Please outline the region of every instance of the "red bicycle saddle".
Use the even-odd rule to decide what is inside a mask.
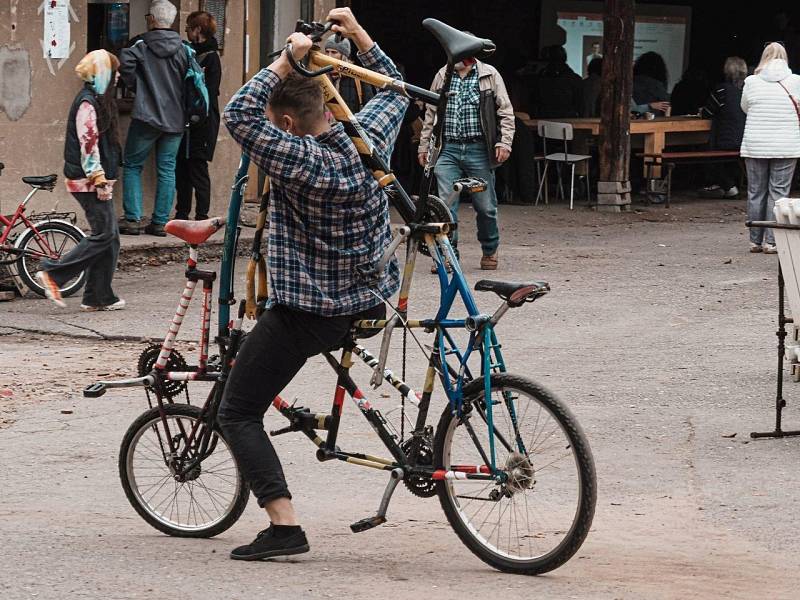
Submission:
[[[171,220],[165,225],[164,230],[168,233],[176,237],[185,241],[191,245],[198,245],[204,242],[217,231],[225,225],[226,219],[221,218],[213,218],[200,221],[178,220]]]

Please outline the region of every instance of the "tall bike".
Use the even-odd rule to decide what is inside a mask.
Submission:
[[[407,252],[399,297],[390,319],[356,321],[338,359],[330,352],[323,355],[338,376],[329,413],[318,413],[276,397],[272,403],[289,423],[271,436],[297,431],[313,441],[318,461],[335,460],[388,472],[390,478],[376,513],[351,525],[353,532],[365,531],[385,522],[389,503],[399,482],[420,498],[437,495],[449,522],[463,543],[477,556],[494,567],[507,572],[538,574],[557,568],[573,556],[588,534],[596,501],[595,470],[589,445],[573,414],[551,392],[527,378],[507,373],[495,328],[506,312],[542,297],[550,290],[547,282],[478,281],[475,290],[493,292],[502,300],[493,314],[480,313],[448,236],[455,227],[443,201],[429,194],[433,166],[442,148],[442,118],[434,126],[432,148],[419,200],[416,205],[397,182],[327,79],[320,78],[330,110],[349,130],[366,162],[404,220],[379,263],[359,273],[364,278],[377,278],[403,242]],[[164,353],[148,381],[158,403],[130,426],[120,452],[120,475],[133,506],[150,524],[171,535],[205,537],[225,531],[240,515],[248,494],[215,421],[223,387],[242,336],[243,301],[229,332],[229,342],[211,393],[202,408],[171,403],[155,384],[164,378],[168,355]],[[393,331],[399,328],[412,335],[419,331],[434,335],[422,390],[418,393],[386,366]],[[438,115],[444,115],[449,98],[312,51],[305,65],[294,63],[296,71],[315,78],[331,70],[438,105]],[[416,412],[408,438],[395,428],[349,375],[357,358],[371,369],[373,387],[387,381]],[[420,252],[431,256],[436,264],[441,293],[439,308],[433,317],[417,320],[408,318],[409,297],[416,258]],[[337,443],[345,396],[349,396],[387,449],[387,457],[343,450]],[[448,57],[444,89],[448,88],[456,61],[493,52],[494,45],[429,18],[422,24],[439,40]],[[435,429],[428,422],[435,380],[439,379],[448,400]],[[358,340],[383,330],[379,356],[372,355]],[[298,29],[319,40],[330,25],[298,23]],[[458,297],[467,315],[454,318],[449,315]],[[192,370],[166,373],[169,379],[191,378]],[[456,343],[456,332],[465,332],[468,340],[463,348]],[[478,188],[482,182],[458,182],[468,190]],[[114,382],[95,384],[95,393]]]

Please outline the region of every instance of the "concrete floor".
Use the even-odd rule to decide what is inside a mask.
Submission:
[[[450,530],[436,499],[421,500],[399,490],[390,509],[388,525],[353,536],[347,525],[375,511],[385,476],[344,465],[318,464],[306,440],[289,435],[276,442],[313,550],[295,560],[245,564],[228,561],[229,548],[248,541],[267,521],[253,501],[235,526],[216,539],[196,541],[169,538],[150,528],[129,506],[117,478],[117,449],[125,429],[146,406],[142,393],[122,391],[84,400],[79,390],[94,379],[131,375],[144,339],[162,336],[178,298],[182,268],[176,263],[121,272],[115,286],[130,306],[121,313],[80,314],[76,298],[62,311],[34,297],[0,305],[0,393],[0,598],[143,598],[182,594],[190,598],[417,598],[424,594],[445,598],[507,595],[546,598],[797,598],[800,561],[798,498],[800,439],[750,441],[749,432],[773,426],[777,258],[748,253],[742,201],[676,202],[671,209],[651,207],[616,215],[551,207],[502,206],[501,268],[495,273],[479,272],[471,207],[462,207],[462,256],[468,279],[548,280],[553,291],[538,302],[511,312],[497,328],[511,369],[542,382],[568,403],[582,424],[593,448],[598,478],[598,504],[592,532],[576,556],[559,570],[534,579],[495,572],[471,555]],[[334,380],[324,364],[315,359],[283,395],[322,410],[329,406]],[[412,294],[411,314],[430,316],[439,296],[427,264],[419,264]],[[355,446],[372,443],[370,429],[348,409],[341,434]],[[800,429],[796,388],[788,383],[786,428]],[[198,329],[191,315],[181,336],[181,351],[190,355]],[[411,350],[409,382],[421,389],[423,356]],[[479,294],[478,303],[487,312],[497,307],[496,297]],[[397,400],[380,397],[383,388],[369,396],[389,409]],[[370,373],[361,367],[354,375],[366,386]],[[440,394],[434,399],[436,416],[444,403]],[[278,421],[268,412],[268,429]]]

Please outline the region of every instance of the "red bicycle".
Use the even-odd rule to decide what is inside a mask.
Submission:
[[[35,277],[36,272],[40,270],[40,262],[46,258],[56,260],[74,248],[87,235],[75,225],[77,218],[75,212],[54,212],[25,214],[26,205],[39,190],[53,191],[57,180],[57,175],[52,175],[22,177],[22,181],[32,188],[26,197],[17,207],[13,215],[0,215],[0,265],[3,265],[28,288],[41,297],[45,296],[44,289]],[[64,284],[60,290],[64,297],[74,295],[84,285],[86,278],[85,271]],[[0,162],[0,174],[4,165]]]

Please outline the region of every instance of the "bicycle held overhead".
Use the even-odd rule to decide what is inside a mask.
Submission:
[[[241,89],[225,110],[226,124],[249,158],[270,175],[269,300],[254,329],[243,339],[244,300],[215,361],[207,360],[203,342],[199,367],[170,367],[171,345],[181,320],[176,321],[150,369],[137,380],[157,402],[128,428],[120,453],[120,474],[130,502],[148,523],[173,536],[208,537],[226,530],[238,519],[247,500],[247,482],[272,523],[249,544],[233,550],[232,558],[251,560],[308,551],[308,541],[297,520],[277,456],[263,430],[263,414],[271,404],[289,421],[272,436],[298,431],[313,441],[318,461],[335,460],[388,472],[389,480],[376,514],[350,525],[355,533],[385,523],[389,503],[400,481],[418,497],[437,495],[451,526],[464,544],[483,561],[502,571],[530,574],[548,572],[571,558],[589,533],[596,499],[595,471],[588,443],[573,414],[553,394],[531,380],[508,373],[495,328],[509,310],[537,300],[550,290],[546,282],[478,281],[474,290],[496,293],[501,305],[491,314],[480,313],[448,236],[453,226],[446,204],[430,192],[433,166],[444,145],[441,121],[434,126],[420,198],[414,203],[386,165],[408,97],[434,103],[444,116],[448,98],[402,82],[394,66],[346,8],[333,10],[326,25],[300,23],[281,56]],[[330,413],[287,403],[278,394],[311,355],[322,353],[337,375]],[[403,372],[405,368],[406,335],[433,335],[420,393],[386,366],[393,330],[403,328]],[[357,356],[372,371],[374,387],[386,380],[399,394],[404,408],[417,413],[406,436],[404,412],[399,432],[349,374]],[[416,256],[429,253],[436,265],[441,299],[435,315],[421,319],[409,319],[409,300]],[[343,450],[339,427],[347,394],[387,449],[389,457]],[[437,38],[447,55],[446,81],[458,60],[491,52],[495,45],[428,18],[422,25]],[[323,73],[329,67],[381,89],[355,119]],[[312,47],[329,29],[348,37],[359,49],[362,68],[327,56]],[[214,387],[202,407],[174,403],[165,382],[210,378]],[[447,399],[436,428],[427,423],[437,377]],[[198,270],[193,247],[186,278],[202,282],[208,299],[215,274]],[[392,237],[387,204],[393,204],[406,223]],[[358,340],[383,331],[379,354],[375,356]],[[404,243],[406,250],[402,276],[393,253]],[[323,99],[339,123],[328,125],[320,106]],[[120,382],[101,383],[86,389],[93,396]],[[327,248],[331,253],[306,257],[307,248]],[[453,334],[465,331],[468,343],[459,347]],[[462,315],[451,316],[457,297],[464,306]],[[478,182],[455,182],[466,189],[480,189]],[[208,317],[204,307],[204,334],[208,333]],[[186,293],[177,312],[185,313]]]

